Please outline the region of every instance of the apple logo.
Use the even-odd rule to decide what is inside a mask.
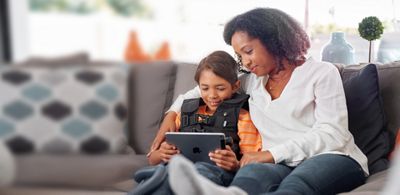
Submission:
[[[194,147],[193,149],[193,153],[201,153],[201,151],[199,147]]]

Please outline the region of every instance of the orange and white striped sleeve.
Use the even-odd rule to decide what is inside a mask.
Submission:
[[[238,135],[240,139],[239,146],[241,151],[242,152],[240,153],[261,151],[262,147],[262,140],[260,135],[257,129],[251,120],[249,112],[243,109],[241,109],[239,114],[238,125]]]

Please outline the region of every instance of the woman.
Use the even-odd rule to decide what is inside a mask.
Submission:
[[[239,15],[226,24],[224,31],[224,39],[226,43],[232,46],[239,59],[239,64],[252,73],[244,78],[242,88],[250,95],[249,104],[251,118],[262,136],[263,148],[261,152],[255,152],[244,154],[240,162],[241,167],[230,185],[243,190],[249,194],[256,194],[270,192],[281,194],[334,194],[350,190],[364,183],[368,174],[367,158],[355,144],[352,136],[348,129],[348,119],[344,91],[339,72],[332,64],[315,61],[305,57],[310,44],[308,36],[295,19],[280,10],[268,8],[257,8]],[[153,144],[153,148],[157,148],[165,131],[172,129],[175,112],[179,111],[183,99],[199,97],[198,87],[179,97],[175,102],[167,115]]]

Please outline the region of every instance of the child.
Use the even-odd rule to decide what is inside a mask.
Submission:
[[[193,131],[202,132],[224,132],[226,137],[231,137],[233,141],[232,146],[227,145],[225,149],[217,150],[209,154],[211,160],[215,162],[215,165],[203,162],[197,162],[195,165],[199,173],[220,185],[226,186],[230,184],[236,171],[240,166],[239,161],[242,153],[261,151],[262,146],[261,142],[261,138],[257,130],[251,121],[248,111],[241,108],[247,100],[249,96],[236,93],[240,86],[240,82],[237,76],[237,63],[229,54],[223,51],[215,51],[200,61],[195,75],[195,79],[200,88],[201,94],[201,99],[195,99],[185,100],[182,109],[176,120],[176,126],[179,131],[184,131],[189,132]],[[164,141],[158,150],[153,151],[148,154],[149,164],[154,165],[164,162],[165,164],[170,160],[172,156],[179,153],[178,149],[174,146]],[[168,182],[163,182],[153,193],[158,193],[162,194],[171,193]],[[199,101],[203,102],[205,105],[199,105]]]

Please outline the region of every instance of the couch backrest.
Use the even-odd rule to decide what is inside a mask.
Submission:
[[[129,136],[130,143],[136,153],[141,154],[148,152],[150,145],[156,134],[165,112],[169,107],[172,101],[176,77],[177,67],[174,62],[151,62],[153,63],[138,64],[134,64],[131,71],[131,75],[130,84],[131,88],[130,107],[130,113],[129,114],[131,118],[129,126],[130,131]]]
[[[131,145],[138,154],[145,154],[148,150],[157,132],[165,112],[178,95],[183,93],[195,86],[194,76],[197,65],[184,63],[170,62],[157,62],[159,63],[138,64],[133,67],[131,82],[132,95],[131,100],[131,116],[132,118],[130,126],[131,131],[130,138]],[[384,107],[388,122],[388,127],[391,132],[395,133],[400,126],[400,79],[400,62],[389,63],[391,64],[378,65],[378,72],[380,79],[380,88],[383,99]],[[343,67],[339,65],[338,67],[342,75],[357,71],[363,67],[358,65]]]
[[[195,86],[194,75],[197,66],[193,64],[170,62],[154,62],[156,63],[135,64],[132,69],[131,87],[132,93],[131,100],[130,115],[132,118],[129,125],[131,130],[130,135],[130,143],[136,153],[141,154],[147,153],[152,142],[158,130],[159,126],[162,121],[164,114],[178,95],[183,93]]]
[[[394,135],[396,135],[397,131],[400,127],[400,66],[400,61],[390,63],[386,64],[381,64],[377,65],[379,80],[380,90],[382,97],[383,104],[388,124],[387,129]],[[343,78],[354,73],[366,66],[364,65],[353,65],[342,67],[344,66],[337,65]]]
[[[380,81],[380,88],[381,94],[383,98],[383,102],[386,116],[388,121],[388,129],[393,133],[397,133],[397,131],[400,127],[400,61],[395,62],[378,66],[378,73]]]

